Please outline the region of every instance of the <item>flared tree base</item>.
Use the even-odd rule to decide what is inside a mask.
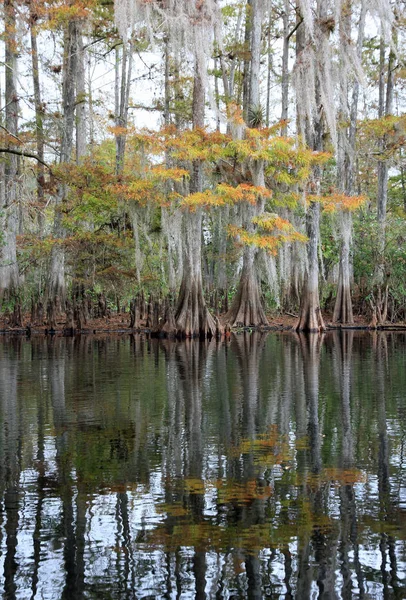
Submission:
[[[223,324],[232,327],[257,327],[269,325],[260,297],[257,280],[255,274],[251,273],[242,274],[238,288],[230,309],[226,314],[222,320]]]
[[[318,290],[310,292],[307,288],[304,292],[302,299],[299,318],[294,327],[295,331],[312,332],[320,332],[325,330],[325,326],[321,311],[319,304],[319,297]]]
[[[338,323],[351,325],[354,323],[351,296],[350,289],[341,285],[338,287],[337,294],[333,315],[333,323]]]
[[[220,325],[218,319],[212,316],[207,308],[201,287],[198,283],[189,281],[185,283],[184,281],[181,286],[177,306],[174,317],[169,314],[161,330],[167,335],[174,335],[179,338],[184,338],[197,337],[205,339],[221,335],[224,330]]]

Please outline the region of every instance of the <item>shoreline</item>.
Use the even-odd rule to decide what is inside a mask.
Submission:
[[[83,329],[67,329],[65,321],[59,321],[57,329],[51,329],[45,325],[31,325],[28,318],[23,320],[26,324],[21,327],[10,327],[4,320],[0,320],[0,335],[39,336],[73,337],[77,335],[120,334],[142,334],[157,338],[176,339],[185,339],[174,335],[164,335],[160,332],[146,327],[145,324],[135,328],[131,328],[125,323],[129,322],[126,314],[115,315],[108,319],[90,319]],[[372,328],[362,317],[357,317],[354,324],[333,324],[327,320],[325,332],[345,330],[368,331],[406,331],[406,323],[386,323]],[[231,333],[252,332],[283,332],[292,331],[297,318],[290,315],[282,315],[269,318],[269,325],[256,327],[249,326],[231,328]]]

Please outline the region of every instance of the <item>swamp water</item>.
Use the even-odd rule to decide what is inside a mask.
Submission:
[[[169,342],[128,336],[104,338],[0,338],[0,596],[7,599],[260,598],[406,598],[406,334],[335,332],[320,337],[289,334],[240,334],[223,343]]]

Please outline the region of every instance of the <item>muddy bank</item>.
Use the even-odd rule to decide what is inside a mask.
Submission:
[[[67,327],[67,322],[63,315],[58,321],[57,319],[54,327],[50,327],[45,323],[41,325],[31,323],[29,314],[24,315],[20,327],[12,327],[7,317],[0,317],[0,334],[31,335],[55,335],[100,334],[117,333],[121,334],[136,333],[143,333],[155,336],[161,336],[159,329],[150,327],[145,320],[141,321],[137,327],[130,327],[131,320],[129,313],[122,313],[103,318],[90,318],[82,328],[73,328]],[[268,315],[269,325],[258,328],[250,327],[235,327],[231,331],[251,331],[255,330],[268,331],[288,331],[293,329],[297,319],[294,315]],[[327,314],[324,317],[327,331],[340,329],[351,330],[371,330],[367,319],[362,316],[355,317],[353,325],[332,324],[331,315]],[[406,330],[406,323],[388,323],[376,327],[377,330]]]

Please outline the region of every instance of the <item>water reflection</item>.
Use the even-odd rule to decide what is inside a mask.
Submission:
[[[314,336],[256,333],[233,336],[229,342],[170,342],[134,337],[95,339],[90,337],[37,339],[5,338],[0,340],[0,561],[3,598],[358,598],[405,598],[406,504],[404,442],[405,438],[406,340],[404,334],[362,334],[351,331]]]

